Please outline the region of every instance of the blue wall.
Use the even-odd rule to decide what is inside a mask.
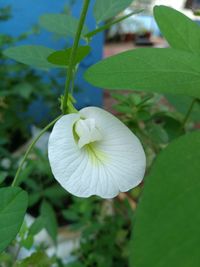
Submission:
[[[7,33],[16,36],[29,30],[30,30],[32,26],[38,22],[40,16],[46,13],[58,13],[63,11],[64,6],[70,1],[64,0],[7,0],[0,0],[0,6],[11,5],[12,7],[13,18],[6,22],[0,23],[0,33]],[[76,83],[81,90],[81,92],[76,95],[78,102],[77,106],[79,108],[90,105],[101,106],[102,104],[102,91],[90,85],[83,80],[83,74],[86,68],[98,61],[102,58],[103,44],[103,34],[98,34],[92,41],[92,50],[90,54],[80,65],[80,69],[78,74]],[[50,47],[54,49],[63,49],[66,42],[66,40],[62,39],[55,39],[53,35],[45,30],[42,29],[41,33],[38,35],[34,35],[30,36],[27,40],[23,41],[23,44],[33,44],[44,45]],[[91,29],[93,29],[95,25],[94,23],[94,19],[92,15],[92,10],[94,1],[92,0],[91,3],[86,21],[87,26]],[[81,0],[77,0],[72,8],[72,14],[77,17],[79,17],[83,1]],[[64,88],[64,80],[60,82],[62,82]],[[37,110],[39,104],[37,102]],[[44,73],[43,73],[45,78],[45,71]]]

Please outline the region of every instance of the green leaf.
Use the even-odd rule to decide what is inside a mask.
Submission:
[[[44,267],[55,266],[53,260],[49,257],[43,252],[41,251],[37,251],[27,258],[26,258],[21,261],[16,263],[16,267]]]
[[[21,46],[20,46],[9,48],[3,51],[4,55],[12,59],[24,64],[43,69],[48,69],[56,66],[48,62],[47,57],[55,51],[55,50],[42,46],[27,45],[23,45]]]
[[[4,264],[6,265],[4,266],[12,266],[13,260],[13,255],[12,254],[8,252],[9,253],[2,252],[4,253],[0,253],[0,262]]]
[[[58,184],[55,184],[51,185],[52,186],[46,188],[43,192],[43,194],[44,196],[52,201],[58,202],[57,201],[61,202],[60,201],[60,198],[65,197],[65,199],[67,195],[66,190],[62,189],[64,188],[62,187]]]
[[[133,234],[131,244],[130,259],[131,267],[142,267],[146,266],[161,267],[177,267],[200,266],[200,255],[199,251],[200,233],[200,213],[198,212],[200,200],[200,166],[199,162],[200,156],[200,132],[198,131],[181,137],[170,144],[158,157],[151,171],[150,176],[146,178],[144,189],[136,214]]]
[[[193,100],[193,98],[186,96],[182,96],[178,97],[178,98],[172,95],[167,95],[166,97],[169,102],[176,108],[176,110],[183,114],[184,116],[186,115],[189,108]],[[197,104],[199,103],[196,103],[191,113],[190,117],[193,121],[198,123],[200,119],[200,105]]]
[[[172,112],[174,113],[166,112],[168,113],[163,112],[165,113],[158,113],[154,115],[154,120],[160,121],[163,123],[161,123],[163,130],[167,133],[169,140],[167,141],[171,141],[176,138],[179,137],[184,134],[184,130],[182,126],[182,120],[177,116],[173,116],[177,113]],[[175,97],[178,99],[181,97]]]
[[[154,9],[154,16],[159,27],[164,36],[172,48],[183,50],[194,53],[199,54],[200,54],[200,26],[195,22],[190,19],[178,11],[169,7],[165,6],[156,6]]]
[[[50,63],[62,66],[67,66],[69,65],[69,61],[72,49],[73,48],[67,48],[69,49],[58,51],[57,51],[48,56],[48,58],[47,58]],[[76,56],[75,58],[75,62],[73,63],[77,64],[83,60],[90,52],[91,49],[90,46],[79,46],[77,50]]]
[[[27,207],[28,203],[28,197],[26,192],[21,189],[17,187],[6,187],[0,189],[0,253],[7,247],[16,236],[19,231],[22,224]]]
[[[39,233],[45,226],[45,219],[44,221],[43,216],[42,218],[41,216],[37,218],[30,227],[29,232],[29,234],[33,236]]]
[[[108,89],[116,89],[127,90],[125,89],[141,90],[149,92],[153,92],[190,95],[196,97],[200,97],[200,58],[190,53],[169,48],[170,49],[146,48],[144,48],[128,51],[106,59],[94,65],[87,70],[85,76],[86,80],[96,86]]]
[[[68,36],[75,37],[75,36],[77,29],[79,20],[69,15],[59,14],[45,14],[40,17],[40,23],[42,27],[51,32],[64,36]],[[88,31],[87,27],[85,25],[83,28],[82,35],[86,34]]]
[[[130,105],[121,104],[121,103],[113,106],[115,110],[121,113],[127,114],[131,114],[132,112],[132,107],[128,106]]]
[[[47,201],[43,201],[41,207],[40,213],[42,218],[44,222],[44,225],[47,231],[52,238],[54,242],[56,242],[57,236],[57,222],[56,218],[55,213],[52,207]]]
[[[12,93],[16,95],[18,95],[24,98],[24,99],[28,99],[29,98],[31,94],[34,90],[33,86],[29,83],[27,82],[23,82],[18,84],[12,88]]]
[[[28,250],[29,250],[33,247],[34,239],[32,235],[29,235],[19,243],[22,243],[20,245],[22,246]]]
[[[166,143],[170,140],[169,139],[166,131],[161,125],[153,124],[149,126],[148,127],[148,134],[151,139],[152,137],[153,142],[161,144],[162,143]]]
[[[99,23],[108,19],[115,16],[128,7],[133,1],[131,0],[97,0],[95,1],[94,10],[94,15],[97,23]]]
[[[37,192],[30,193],[29,198],[29,207],[31,207],[37,203],[41,198],[42,196],[42,192],[38,191],[40,192],[35,191]]]
[[[78,213],[72,210],[71,210],[67,209],[69,210],[64,210],[62,213],[64,218],[71,221],[79,221],[80,217]]]

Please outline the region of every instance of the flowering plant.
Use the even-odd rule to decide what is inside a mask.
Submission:
[[[137,49],[122,53],[104,60],[90,67],[85,74],[85,79],[89,82],[102,88],[140,91],[187,95],[192,97],[191,104],[176,133],[178,138],[167,146],[161,153],[155,149],[159,156],[146,176],[144,190],[137,211],[130,244],[130,265],[138,267],[147,266],[198,266],[200,262],[199,252],[197,246],[199,242],[199,228],[200,214],[196,212],[200,198],[199,191],[199,176],[200,136],[198,131],[183,135],[185,127],[194,105],[199,105],[200,61],[200,26],[177,11],[164,6],[154,8],[154,16],[163,34],[171,47],[159,49]],[[41,46],[21,46],[5,50],[3,54],[22,63],[45,69],[56,67],[66,68],[67,76],[64,95],[60,99],[62,114],[43,129],[33,141],[29,147],[20,163],[11,186],[0,188],[0,253],[4,250],[16,236],[22,224],[28,203],[28,194],[20,188],[20,178],[24,165],[31,150],[43,134],[53,126],[49,140],[48,151],[49,162],[54,176],[64,189],[78,197],[87,197],[95,195],[108,199],[115,197],[121,192],[126,192],[141,183],[146,170],[146,157],[142,146],[138,138],[131,130],[116,117],[104,110],[96,107],[88,107],[77,111],[74,106],[75,101],[73,97],[74,81],[79,63],[90,51],[89,44],[93,36],[106,29],[112,25],[134,14],[134,12],[101,26],[100,22],[106,20],[120,12],[133,1],[128,0],[116,1],[95,0],[94,13],[98,27],[90,32],[84,24],[90,0],[84,0],[81,14],[79,20],[69,16],[54,14],[47,14],[41,17],[41,24],[51,31],[55,31],[61,34],[66,33],[65,24],[70,25],[68,34],[75,38],[73,46],[67,50],[57,51]],[[48,226],[47,215],[53,212],[45,201],[40,211]],[[81,38],[86,41],[86,46],[78,46]],[[136,105],[137,111],[144,106],[145,101]]]

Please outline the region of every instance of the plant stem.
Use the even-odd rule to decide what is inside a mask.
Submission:
[[[198,99],[193,99],[193,101],[192,101],[190,106],[186,114],[182,124],[182,130],[184,128],[190,116],[194,106],[197,100]]]
[[[88,39],[92,37],[98,33],[103,31],[111,27],[111,26],[116,24],[130,17],[143,11],[144,10],[138,10],[133,12],[132,12],[129,14],[116,19],[115,20],[108,23],[88,33],[83,36],[87,39]]]
[[[47,125],[35,138],[29,146],[25,154],[20,163],[15,176],[11,186],[16,186],[18,183],[19,176],[22,170],[22,168],[30,152],[36,143],[40,138],[49,128],[55,124],[55,122],[63,115],[61,115]]]
[[[81,34],[85,20],[87,13],[88,8],[89,6],[90,0],[84,0],[83,6],[77,30],[72,48],[72,51],[69,60],[69,65],[67,71],[67,77],[65,87],[64,100],[63,98],[62,110],[63,114],[65,114],[67,109],[67,105],[69,90],[70,92],[71,81],[73,80],[74,70],[74,62],[78,47]]]
[[[74,69],[73,72],[73,74],[71,82],[71,87],[70,94],[73,96],[74,89],[75,79],[77,71],[77,69]]]

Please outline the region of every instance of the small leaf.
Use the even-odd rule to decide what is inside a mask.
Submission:
[[[74,210],[64,210],[62,213],[64,218],[71,221],[79,221],[80,217],[78,213],[73,211]]]
[[[67,36],[75,37],[75,36],[77,29],[79,20],[69,15],[59,14],[45,14],[40,17],[40,22],[41,26],[45,28],[47,30],[63,36]],[[82,35],[86,34],[88,31],[87,27],[85,25],[83,28]]]
[[[29,207],[31,207],[37,203],[41,198],[42,197],[42,193],[39,191],[38,193],[37,191],[32,193],[29,195]]]
[[[48,58],[47,58],[50,63],[62,66],[68,66],[69,64],[70,55],[72,50],[72,48],[67,48],[69,49],[58,51],[57,51],[48,56]],[[90,52],[90,46],[81,46],[79,47],[78,47],[74,63],[77,64],[83,60]]]
[[[41,206],[41,210],[40,211],[41,217],[44,221],[44,224],[47,231],[52,238],[54,242],[56,242],[57,234],[57,223],[55,213],[52,207],[47,201],[43,201]]]
[[[27,207],[28,203],[28,200],[27,193],[21,189],[17,187],[6,187],[0,189],[0,253],[7,247],[16,236],[19,231],[22,224]]]
[[[50,257],[48,257],[45,253],[41,251],[37,251],[30,256],[24,259],[19,262],[16,263],[16,267],[45,267],[54,266],[53,261]]]
[[[167,143],[169,140],[166,130],[161,126],[156,124],[153,124],[148,127],[148,133],[151,138],[152,138],[153,142],[158,143]]]
[[[165,6],[156,6],[154,9],[154,16],[159,27],[161,31],[172,48],[183,50],[194,53],[199,54],[200,54],[200,26],[195,22],[190,19],[183,14],[176,10],[172,8]]]
[[[34,239],[32,235],[28,235],[24,240],[22,240],[20,245],[27,249],[28,250],[30,250],[32,248],[34,241]]]
[[[44,228],[45,228],[45,219],[44,221],[43,217],[38,217],[33,223],[30,227],[29,232],[29,234],[33,236],[37,234]]]
[[[113,106],[115,110],[121,113],[128,114],[132,113],[132,109],[129,105],[121,104],[121,103]]]
[[[131,0],[97,0],[95,1],[94,10],[94,15],[97,23],[99,23],[115,16],[118,14],[130,5],[133,1]]]
[[[63,197],[66,197],[67,195],[66,190],[65,190],[58,184],[55,184],[51,185],[52,186],[46,188],[43,192],[44,196],[52,201],[56,201],[54,202],[60,201],[59,199]]]
[[[172,141],[173,139],[177,138],[183,134],[184,134],[184,128],[183,130],[182,125],[180,121],[172,117],[168,116],[168,118],[166,115],[165,122],[164,126],[163,126],[168,135],[169,141]]]
[[[18,84],[12,88],[12,93],[19,96],[23,97],[24,99],[28,99],[33,91],[33,86],[29,83],[27,82],[23,82]]]
[[[142,267],[146,266],[161,267],[175,267],[179,266],[183,267],[196,266],[200,266],[200,255],[199,251],[200,233],[200,213],[198,212],[200,200],[200,166],[199,162],[200,156],[200,132],[198,131],[183,136],[177,139],[168,146],[157,158],[150,173],[150,176],[146,178],[144,188],[136,214],[133,234],[131,243],[130,260],[130,267]]]
[[[116,89],[127,90],[125,89],[141,90],[149,92],[153,92],[190,95],[196,97],[200,97],[200,58],[190,53],[169,48],[170,49],[146,48],[142,48],[125,52],[106,59],[94,65],[87,70],[85,76],[86,80],[96,86],[108,89]]]
[[[169,102],[176,108],[176,110],[183,114],[184,116],[186,115],[189,108],[193,100],[193,98],[186,96],[174,97],[176,96],[171,95],[167,95],[166,97]],[[198,123],[200,119],[200,105],[197,104],[199,103],[196,103],[193,108],[190,116],[190,120],[191,118],[193,121]]]
[[[54,52],[54,50],[43,46],[23,45],[21,46],[19,46],[11,48],[4,50],[4,55],[12,59],[24,64],[43,69],[47,69],[55,67],[56,66],[48,62],[47,57]]]
[[[158,113],[154,115],[154,120],[160,121],[162,126],[163,130],[165,130],[167,134],[169,139],[168,141],[172,141],[174,139],[179,137],[184,134],[184,130],[182,127],[182,123],[181,119],[177,116],[175,116],[176,113],[172,112],[174,113],[166,112],[168,113],[163,112],[165,113]],[[178,99],[181,97],[175,97]]]

